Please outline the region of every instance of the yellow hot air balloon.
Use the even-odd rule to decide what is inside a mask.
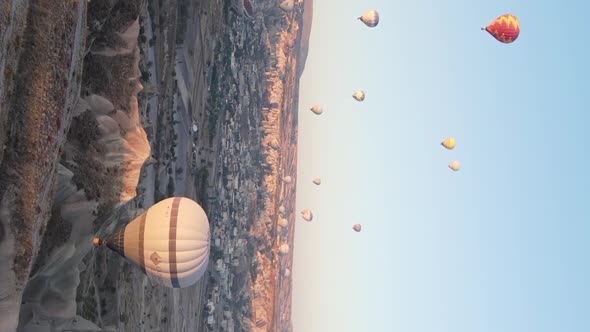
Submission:
[[[322,105],[318,104],[314,105],[309,109],[313,112],[313,113],[317,115],[321,115],[323,113],[323,109]]]
[[[283,177],[283,182],[287,183],[291,183],[292,181],[292,177],[290,176],[287,176]]]
[[[203,209],[191,199],[182,197],[172,197],[159,202],[132,221],[128,225],[111,236],[103,239],[98,237],[93,240],[95,246],[104,245],[136,265],[153,280],[167,287],[180,288],[191,286],[199,280],[205,272],[208,264],[210,248],[210,234],[208,218]]]
[[[377,11],[375,10],[370,10],[366,12],[361,16],[357,18],[362,21],[365,25],[372,28],[377,26],[379,22],[379,15]]]
[[[451,170],[456,171],[460,170],[461,166],[460,162],[456,160],[452,162],[447,166],[451,169]]]
[[[446,138],[443,142],[442,140],[441,145],[445,147],[446,149],[450,150],[454,149],[456,145],[456,141],[454,137],[448,137],[450,138]]]

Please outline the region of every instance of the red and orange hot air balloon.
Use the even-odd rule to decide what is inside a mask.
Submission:
[[[518,37],[520,33],[520,23],[518,19],[515,15],[511,14],[505,14],[500,16],[491,23],[486,27],[481,29],[486,31],[491,34],[494,38],[503,43],[511,43],[515,41]]]

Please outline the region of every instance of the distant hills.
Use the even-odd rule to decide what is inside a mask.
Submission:
[[[298,57],[298,67],[297,69],[298,77],[300,77],[305,67],[307,55],[308,55],[309,45],[313,16],[313,0],[304,0],[303,19],[303,23],[300,44],[299,52]]]

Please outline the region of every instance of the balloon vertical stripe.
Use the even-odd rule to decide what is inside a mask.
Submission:
[[[144,246],[145,228],[146,218],[148,213],[147,212],[143,214],[142,215],[140,220],[139,239],[138,248],[139,254],[139,265],[143,273],[146,273],[146,267],[144,259]]]
[[[180,200],[179,198],[175,198],[172,205],[170,216],[169,246],[169,256],[170,272],[170,276],[172,287],[176,288],[180,287],[178,277],[176,257],[176,245],[178,214]]]

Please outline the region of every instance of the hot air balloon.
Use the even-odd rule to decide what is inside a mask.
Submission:
[[[321,180],[318,176],[318,178],[315,178],[312,182],[317,185],[320,185],[321,184]]]
[[[307,221],[311,222],[313,218],[313,214],[310,209],[307,208],[301,212],[302,218]]]
[[[290,176],[287,176],[283,177],[283,182],[287,183],[291,183],[292,181],[292,177]]]
[[[375,27],[378,25],[379,21],[379,15],[377,11],[375,10],[369,10],[360,17],[357,18],[362,21],[366,26],[371,27]]]
[[[181,288],[190,286],[197,282],[205,272],[208,264],[210,245],[210,234],[208,218],[203,209],[191,199],[182,197],[172,197],[160,201],[113,235],[107,238],[94,238],[94,246],[104,245],[138,266],[151,279],[165,286],[175,288]]]
[[[481,29],[486,31],[491,34],[494,38],[503,43],[511,43],[515,41],[518,37],[520,33],[520,24],[519,20],[515,15],[509,14],[505,14],[500,16],[492,22],[486,27]]]
[[[252,1],[250,0],[242,0],[238,2],[241,3],[241,6],[239,6],[239,11],[247,17],[251,19],[253,18],[254,14],[254,5]]]
[[[289,277],[291,274],[291,272],[289,268],[285,268],[284,272],[284,276],[287,277]]]
[[[285,1],[281,2],[280,6],[279,6],[282,10],[286,12],[290,12],[293,10],[294,6],[294,0],[283,0]]]
[[[365,97],[365,95],[364,91],[360,90],[357,90],[352,96],[355,100],[360,101],[358,102],[364,101]]]
[[[316,104],[311,107],[310,110],[317,115],[319,115],[323,113],[323,108],[320,104]]]
[[[451,170],[456,171],[460,170],[461,166],[460,162],[456,160],[452,162],[447,166],[451,169]]]
[[[443,142],[442,140],[441,145],[445,147],[446,149],[451,150],[455,148],[456,142],[455,138],[453,137],[448,137],[450,138],[446,138]]]
[[[356,224],[353,226],[353,230],[357,232],[360,232],[362,228],[361,224]]]
[[[285,244],[280,245],[279,250],[279,254],[284,255],[285,255],[289,253],[290,249],[288,244],[284,243]]]
[[[282,205],[281,205],[278,210],[280,212],[278,213],[284,214],[286,210],[284,206]]]
[[[278,222],[278,225],[284,228],[286,228],[288,224],[288,220],[284,218],[280,218]]]

